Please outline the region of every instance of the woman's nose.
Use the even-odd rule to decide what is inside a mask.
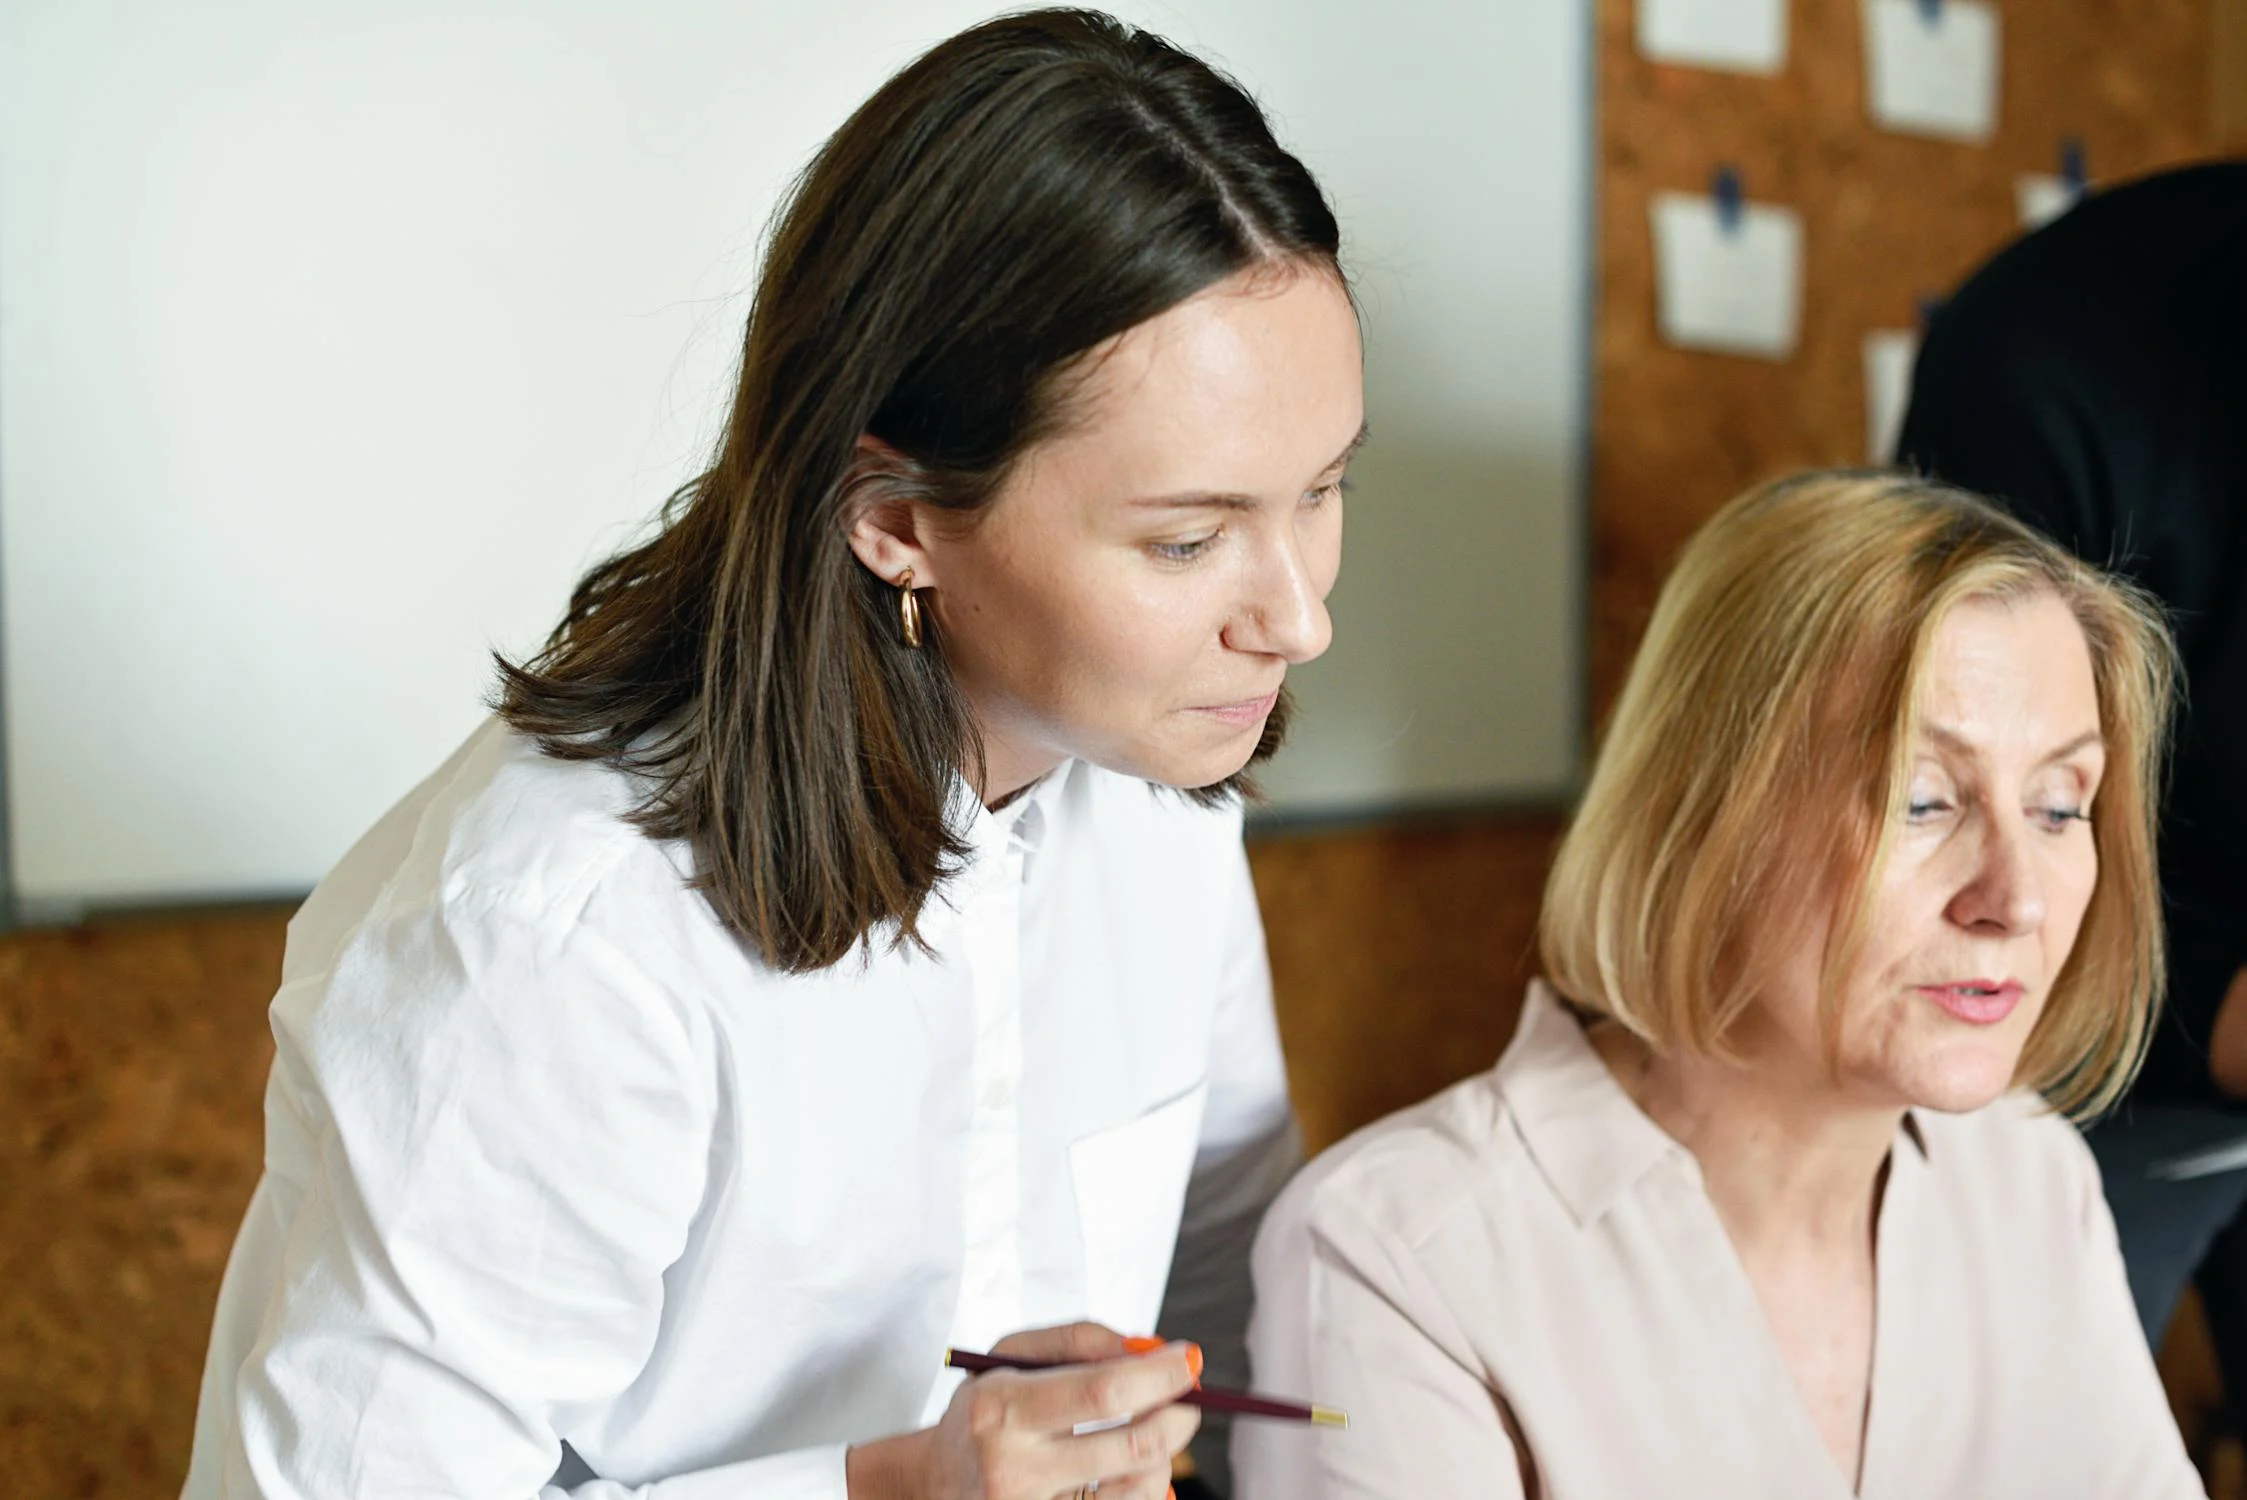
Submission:
[[[1259,561],[1250,594],[1226,628],[1226,643],[1235,649],[1278,656],[1292,665],[1307,662],[1321,656],[1331,642],[1332,630],[1321,574],[1297,537],[1276,538]]]
[[[1970,880],[1953,899],[1952,912],[1961,925],[2007,935],[2035,931],[2045,920],[2046,902],[2041,873],[2028,842],[2034,833],[2001,818],[1992,820],[1982,838],[1977,865]]]

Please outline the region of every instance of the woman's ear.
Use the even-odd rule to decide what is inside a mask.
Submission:
[[[887,583],[898,585],[910,569],[915,590],[939,587],[936,565],[925,544],[922,507],[916,504],[904,479],[911,469],[911,460],[869,433],[860,435],[851,471],[844,485],[847,497],[844,521],[848,543],[862,564]]]

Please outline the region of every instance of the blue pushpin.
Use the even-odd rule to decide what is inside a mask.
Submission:
[[[2074,195],[2081,195],[2088,187],[2088,180],[2084,145],[2079,137],[2069,136],[2062,139],[2060,153],[2060,176]]]
[[[1740,176],[1736,168],[1728,164],[1717,166],[1712,185],[1712,195],[1720,228],[1728,235],[1736,234],[1741,226],[1744,213],[1743,191]]]
[[[1940,25],[1942,18],[1942,0],[1918,0],[1918,11],[1923,24],[1931,28]]]

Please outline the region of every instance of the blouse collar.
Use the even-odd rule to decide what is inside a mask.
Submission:
[[[1596,1221],[1657,1167],[1671,1162],[1697,1187],[1703,1186],[1699,1165],[1690,1152],[1655,1123],[1624,1090],[1592,1046],[1583,1025],[1543,979],[1532,982],[1516,1034],[1495,1068],[1493,1079],[1541,1173],[1581,1227]],[[1927,1142],[1913,1111],[1906,1111],[1901,1131],[1924,1159]]]

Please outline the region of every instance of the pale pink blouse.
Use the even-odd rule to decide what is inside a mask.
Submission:
[[[1593,1051],[1575,1017],[1540,985],[1497,1068],[1358,1133],[1307,1167],[1269,1213],[1253,1254],[1258,1300],[1249,1342],[1258,1387],[1346,1408],[1347,1431],[1243,1421],[1233,1436],[1238,1500],[1608,1500],[1638,1496],[1874,1500],[2048,1500],[2202,1496],[2138,1327],[2093,1159],[2071,1126],[2020,1095],[1965,1116],[1913,1111],[1898,1136],[1878,1220],[1875,1350],[1860,1485],[1853,1490],[1819,1438],[1689,1153],[1637,1109]]]

